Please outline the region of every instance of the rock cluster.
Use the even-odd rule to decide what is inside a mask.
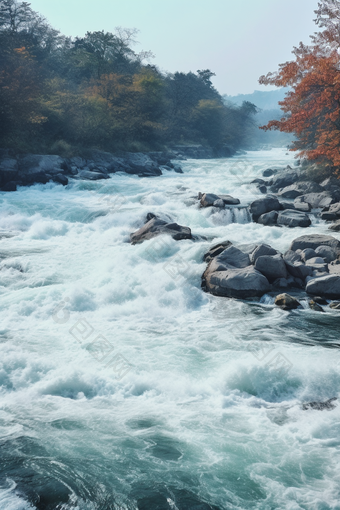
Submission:
[[[181,226],[176,223],[172,222],[168,222],[159,218],[152,213],[148,213],[145,224],[137,231],[130,235],[130,240],[131,244],[139,244],[144,241],[149,240],[160,235],[165,234],[170,235],[175,240],[189,239],[193,239],[190,227]]]
[[[311,306],[315,310],[326,299],[340,299],[340,241],[331,236],[319,235],[308,235],[297,238],[292,242],[289,250],[283,255],[268,245],[242,246],[237,247],[228,241],[214,246],[205,254],[204,259],[208,265],[202,277],[202,286],[205,291],[217,296],[246,299],[263,296],[266,292],[293,288],[305,290],[308,295],[317,296]],[[277,299],[277,304],[286,310],[298,307],[300,303],[286,294],[281,294]]]
[[[37,155],[31,154],[19,156],[15,155],[9,151],[3,150],[0,154],[0,191],[15,191],[18,185],[26,186],[36,183],[46,183],[51,180],[67,186],[69,177],[76,179],[93,180],[108,179],[110,174],[120,172],[137,175],[141,177],[151,177],[160,176],[165,171],[174,171],[178,173],[183,173],[180,166],[172,163],[170,157],[176,155],[159,152],[150,153],[150,155],[141,153],[126,153],[116,156],[110,153],[99,151],[91,151],[88,158],[77,157],[65,158],[54,155]]]

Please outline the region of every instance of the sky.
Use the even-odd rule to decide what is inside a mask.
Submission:
[[[272,90],[273,88],[258,85],[258,76],[276,70],[279,64],[291,59],[291,50],[301,42],[309,43],[309,37],[316,29],[314,11],[317,7],[318,0],[30,0],[31,7],[47,18],[52,26],[68,36],[82,36],[88,31],[103,30],[113,32],[117,26],[129,28],[136,28],[140,31],[137,38],[139,42],[135,47],[135,51],[151,50],[156,57],[150,61],[164,72],[195,72],[202,69],[211,69],[216,75],[212,82],[221,94],[235,95],[239,93],[251,93],[255,90]]]

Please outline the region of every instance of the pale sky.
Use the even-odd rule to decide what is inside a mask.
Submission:
[[[113,32],[116,26],[139,29],[138,39],[140,44],[133,48],[137,51],[150,50],[156,55],[151,63],[156,65],[163,71],[173,72],[178,71],[186,72],[209,68],[218,75],[212,81],[220,93],[231,95],[269,89],[258,85],[258,76],[277,70],[278,64],[292,59],[291,50],[302,41],[308,44],[310,36],[316,29],[314,11],[317,7],[318,0],[30,0],[31,7],[45,16],[53,27],[70,36],[82,36],[88,31],[104,30]]]

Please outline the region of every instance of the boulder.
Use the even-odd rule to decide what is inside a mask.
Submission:
[[[211,262],[209,266],[211,271],[223,271],[229,269],[240,268],[244,268],[250,265],[250,259],[248,254],[244,252],[232,245],[231,245],[214,258]]]
[[[252,215],[254,219],[258,219],[262,215],[268,212],[280,210],[280,204],[277,198],[269,195],[265,197],[258,199],[251,203],[249,208]]]
[[[177,173],[183,174],[184,173],[182,169],[178,164],[174,164],[173,166],[173,170]]]
[[[255,263],[257,259],[258,258],[262,256],[273,256],[277,255],[278,252],[270,246],[265,244],[262,244],[258,246],[250,253],[250,260],[252,264],[256,264]]]
[[[277,222],[278,225],[288,226],[290,228],[301,227],[305,228],[311,226],[311,221],[308,215],[302,212],[290,210],[281,211],[278,215]]]
[[[53,178],[54,182],[60,183],[61,184],[65,186],[68,184],[68,179],[65,175],[58,173],[60,174],[56,174]]]
[[[215,202],[219,200],[223,200],[224,204],[229,205],[239,205],[240,201],[239,200],[234,198],[229,195],[218,195],[210,193],[205,193],[201,196],[200,201],[200,203],[202,207],[206,207],[213,206]]]
[[[296,171],[287,169],[282,172],[277,173],[272,179],[270,184],[271,184],[273,191],[277,191],[282,188],[292,185],[298,181],[299,177],[299,173]]]
[[[334,221],[338,219],[340,219],[340,203],[334,203],[336,204],[331,204],[329,208],[325,208],[328,209],[323,211],[321,213],[321,219],[325,220],[326,221]]]
[[[18,162],[19,166],[19,172],[20,176],[26,176],[30,174],[34,174],[47,173],[52,175],[64,172],[65,160],[59,156],[55,155],[39,155],[32,154],[25,156],[21,157]]]
[[[306,288],[306,292],[311,295],[317,295],[323,297],[327,299],[340,299],[340,275],[331,274],[319,278],[315,278],[308,281]]]
[[[278,170],[274,169],[269,169],[271,168],[264,170],[262,174],[265,177],[269,177],[274,175],[277,174]]]
[[[309,276],[312,276],[313,272],[312,268],[307,266],[301,262],[291,263],[285,261],[286,266],[289,273],[295,278],[297,278],[303,281]]]
[[[172,238],[176,240],[188,239],[192,239],[191,229],[188,227],[181,226],[175,223],[168,223],[165,221],[157,218],[153,218],[144,225],[144,226],[134,233],[130,235],[130,240],[132,244],[137,244],[155,237],[162,234],[166,234],[171,235]]]
[[[336,310],[340,310],[340,302],[338,301],[334,301],[330,303],[329,306],[332,309]]]
[[[281,205],[280,209],[283,210],[289,209],[294,210],[295,210],[295,208],[294,203],[290,202],[280,201],[280,207]]]
[[[311,267],[314,270],[320,272],[328,272],[328,265],[324,260],[322,257],[316,257],[309,259],[306,261],[306,265],[307,267]]]
[[[263,214],[258,218],[257,223],[267,226],[272,226],[277,224],[278,212],[276,211],[273,211]]]
[[[270,285],[265,276],[258,271],[253,266],[250,266],[238,269],[229,269],[226,271],[209,272],[209,267],[203,276],[205,287],[205,289],[213,295],[234,298],[244,299],[256,297],[260,297],[270,290]]]
[[[317,303],[313,300],[310,300],[309,302],[309,306],[312,310],[320,312],[324,312],[323,308]]]
[[[319,296],[314,296],[313,299],[313,301],[320,305],[322,305],[326,306],[328,304],[327,300],[326,300],[323,298]]]
[[[19,177],[19,169],[17,160],[9,157],[5,157],[4,159],[0,160],[0,186],[4,187],[6,185],[17,181]]]
[[[11,182],[8,182],[1,187],[1,191],[6,192],[12,192],[17,191],[17,182],[13,181],[9,181]]]
[[[262,180],[264,179],[257,178],[253,180],[253,182],[252,180],[250,184],[253,184],[266,185],[266,181]]]
[[[322,182],[320,184],[321,187],[327,190],[332,190],[335,188],[333,187],[338,187],[340,191],[340,180],[333,176],[327,178]]]
[[[311,259],[318,256],[317,255],[316,251],[310,248],[309,248],[302,250],[300,254],[301,259],[305,262],[310,259]],[[296,252],[291,252],[294,253]]]
[[[295,199],[294,204],[296,209],[303,207],[303,204],[307,204],[311,209],[328,207],[335,201],[331,193],[327,191],[322,192],[305,194]]]
[[[294,251],[299,250],[303,250],[307,248],[311,248],[315,250],[322,245],[331,247],[339,256],[340,252],[340,242],[335,238],[331,236],[319,234],[313,234],[309,235],[305,235],[298,238],[294,240],[291,244],[290,249]]]
[[[297,308],[301,306],[300,302],[295,298],[286,293],[284,293],[277,296],[276,295],[275,301],[275,305],[283,309],[284,310],[292,310]]]
[[[229,241],[225,241],[225,242],[220,243],[210,248],[209,251],[204,254],[203,259],[205,262],[209,263],[212,259],[220,254],[227,248],[231,246],[233,244]]]
[[[266,255],[265,256],[261,256],[257,258],[255,264],[255,268],[263,274],[267,278],[269,282],[282,278],[287,279],[287,269],[283,258],[279,255],[272,256]]]
[[[306,202],[303,201],[303,196],[301,197],[297,197],[294,201],[294,209],[303,212],[309,212],[312,208],[310,204]]]
[[[299,253],[297,253],[291,250],[288,250],[284,255],[283,257],[285,261],[286,262],[290,264],[301,263],[301,254]]]
[[[332,248],[328,246],[324,246],[322,245],[318,247],[317,247],[315,251],[316,255],[320,256],[321,257],[328,263],[332,262],[333,261],[337,258],[337,252]]]
[[[315,182],[309,181],[303,181],[299,182],[296,182],[279,190],[278,195],[283,198],[294,199],[301,195],[304,195],[308,193],[313,193],[322,192],[323,188]]]

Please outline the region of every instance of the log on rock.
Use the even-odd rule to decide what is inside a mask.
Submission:
[[[145,225],[135,232],[130,235],[130,240],[132,244],[142,243],[143,241],[151,239],[162,234],[166,234],[170,235],[175,240],[192,239],[191,229],[189,227],[181,226],[176,223],[169,223],[156,217],[149,220]]]

